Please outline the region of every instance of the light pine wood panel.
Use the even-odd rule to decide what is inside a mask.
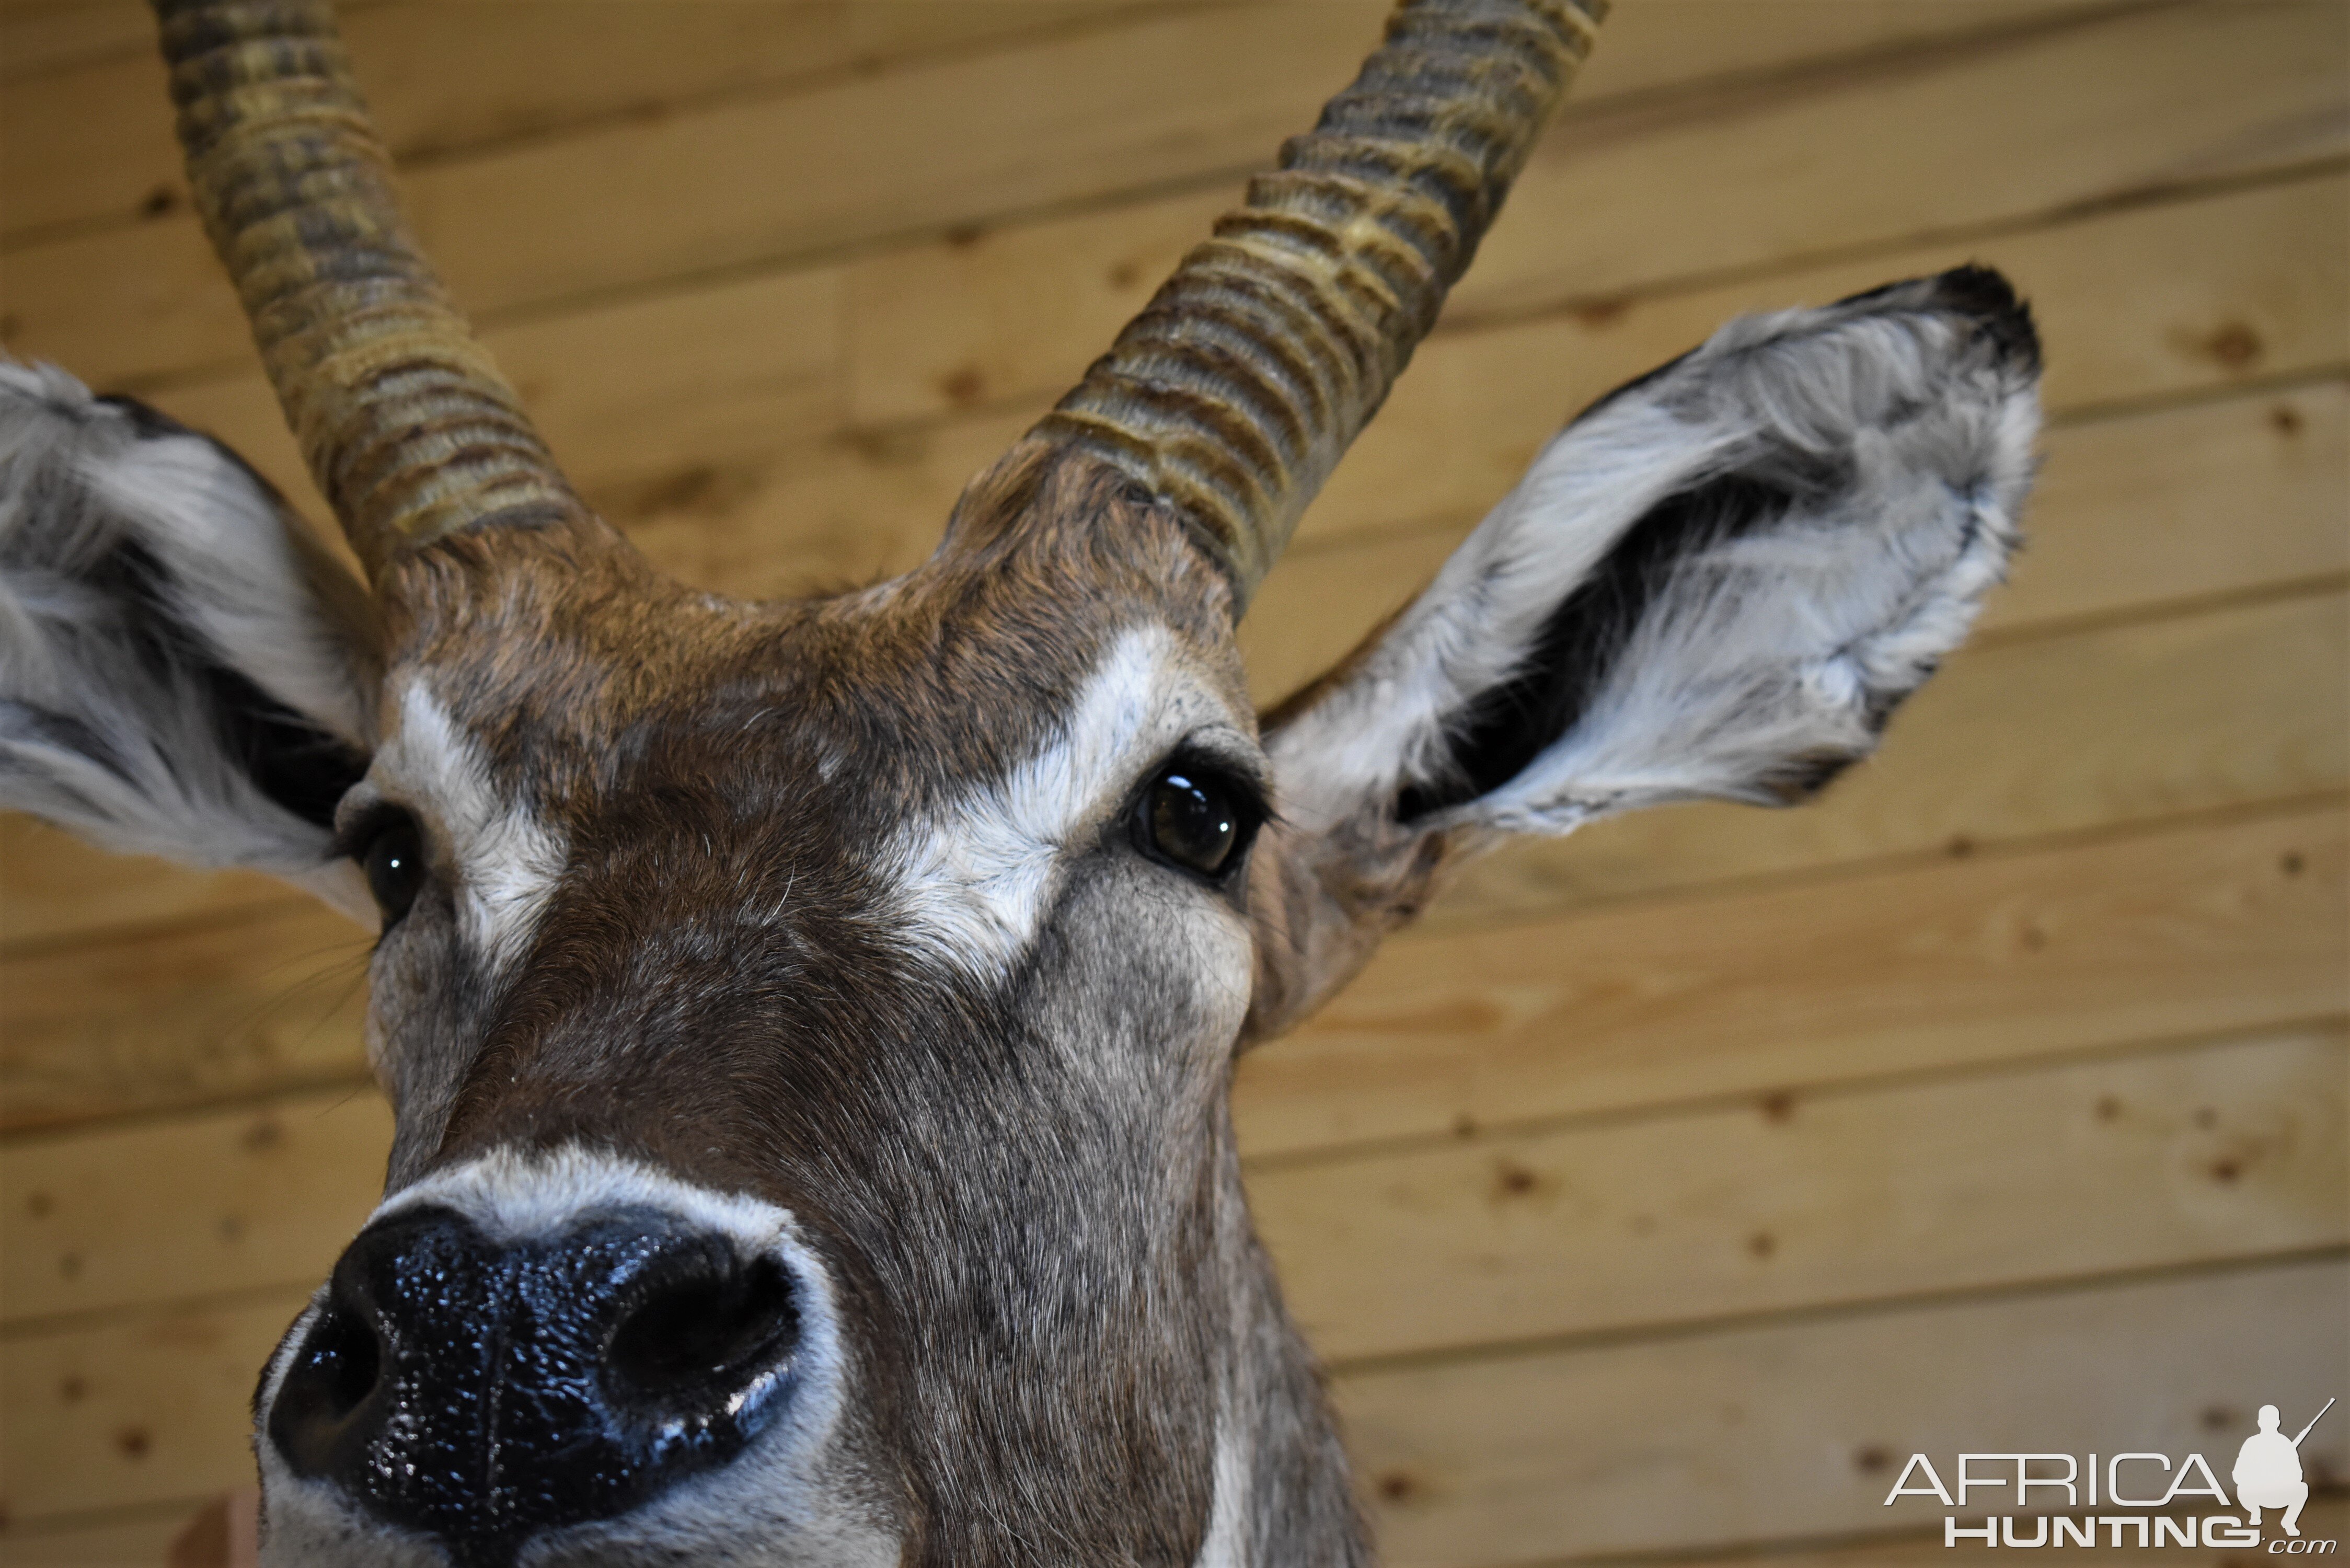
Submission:
[[[1322,98],[1347,81],[1378,25],[1374,5],[1265,6],[1171,17],[962,60],[920,63],[877,78],[607,128],[411,171],[404,190],[421,239],[467,306],[477,313],[877,239],[983,221],[1010,209],[1101,196],[1249,162],[1310,123]],[[244,327],[192,221],[177,219],[24,248],[9,259],[19,348],[108,380],[244,358]],[[628,192],[627,222],[613,223],[614,191]],[[143,331],[124,335],[126,301]]]
[[[384,138],[400,160],[448,160],[525,136],[546,138],[613,119],[650,119],[722,97],[769,96],[840,72],[877,73],[914,55],[1003,45],[1069,24],[1113,25],[1184,7],[1128,0],[795,0],[790,4],[684,3],[579,6],[555,0],[504,0],[495,6],[398,4],[341,7],[357,73]],[[47,18],[45,40],[25,5],[0,7],[0,72],[14,74],[16,47],[33,67],[82,51],[105,55],[72,69],[51,66],[0,100],[0,175],[7,194],[6,234],[66,223],[125,222],[186,197],[161,71],[149,45],[153,25],[140,5],[98,4]],[[2081,8],[2085,0],[1782,0],[1765,8],[1742,0],[1681,0],[1630,12],[1611,23],[1606,49],[1582,84],[1591,97],[1648,89],[1666,82],[1781,69],[1793,61],[1918,43]],[[1378,33],[1378,0],[1366,0],[1350,14],[1366,50]]]
[[[1503,495],[1570,411],[1702,340],[1721,322],[1740,313],[1826,302],[1891,279],[1921,275],[1971,259],[2003,268],[2033,306],[2045,345],[2044,407],[2055,416],[2109,402],[2194,392],[2253,376],[2299,375],[2340,366],[2350,334],[2350,185],[2337,177],[2147,209],[1999,238],[1943,244],[1627,304],[1621,310],[1566,314],[1505,330],[1461,332],[1430,342],[1300,525],[1304,543],[1433,518],[1471,522]],[[2160,269],[2142,265],[2148,253],[2166,258]]]
[[[1783,255],[1814,254],[1882,236],[1927,234],[2002,218],[2057,213],[2111,193],[2148,191],[2341,154],[2350,140],[2350,16],[2328,0],[2286,0],[2286,4],[2164,8],[1977,51],[1954,51],[1945,69],[1930,72],[1898,64],[1853,74],[1833,88],[1781,101],[1771,93],[1714,98],[1687,121],[1648,134],[1638,117],[1622,128],[1642,167],[1637,171],[1566,136],[1548,139],[1514,188],[1513,212],[1486,240],[1460,304],[1468,317],[1606,296],[1646,278],[1688,271],[1712,273]],[[1840,192],[1833,205],[1785,199],[1815,181]],[[1564,230],[1584,240],[1569,252],[1555,244]]]
[[[1981,627],[2003,632],[2075,617],[2106,615],[2206,596],[2225,595],[2350,569],[2350,535],[2342,504],[2350,493],[2350,384],[2333,382],[2062,427],[2044,438],[2044,460],[2026,512],[2027,545],[2007,584],[1989,600]]]
[[[1373,1499],[1385,1561],[1395,1568],[1470,1568],[1604,1553],[1766,1543],[1906,1525],[1939,1526],[1943,1511],[1931,1498],[1881,1506],[1906,1456],[1925,1451],[1940,1466],[1960,1452],[2207,1452],[2223,1478],[2258,1404],[2282,1390],[2312,1409],[2350,1376],[2350,1270],[2328,1262],[1992,1302],[1963,1303],[1690,1337],[1340,1377],[1336,1396]],[[2350,1428],[2313,1432],[2303,1463],[2350,1474]]]
[[[1755,87],[1750,93],[1572,117],[1531,163],[1457,302],[1471,312],[1619,290],[1638,283],[2043,212],[2183,179],[2237,175],[2339,153],[2345,87],[2334,10],[2309,5],[2155,10],[1952,52],[1933,67],[1895,63]],[[896,236],[926,235],[1026,208],[1103,198],[1211,170],[1254,166],[1351,73],[1365,40],[1342,10],[1305,5],[1180,17],[892,73],[884,78],[537,144],[418,171],[406,187],[421,235],[470,308],[486,313]],[[191,222],[170,220],[25,248],[9,259],[16,348],[107,381],[244,362],[244,330]],[[629,222],[613,224],[608,195],[629,191]],[[1559,233],[1580,236],[1567,260]]]
[[[2131,211],[1991,240],[1938,244],[1483,331],[1439,334],[1422,348],[1391,399],[1303,520],[1294,552],[1265,586],[1276,595],[1286,578],[1309,575],[1312,546],[1348,537],[1434,528],[1462,532],[1500,498],[1572,410],[1695,344],[1738,313],[1819,301],[1977,258],[2007,268],[2033,300],[2050,356],[2043,396],[2052,413],[2339,369],[2350,327],[2350,182],[2332,177]],[[711,589],[756,597],[907,568],[932,549],[962,484],[1003,452],[1045,406],[1042,403],[936,422],[803,438],[762,452],[708,452],[702,461],[602,487],[596,499],[664,568]],[[1077,364],[1108,340],[1107,331],[1069,343]],[[267,448],[282,441],[265,423],[235,430]],[[184,393],[165,402],[203,421],[203,406]],[[625,451],[607,449],[616,474]],[[1385,606],[1362,606],[1362,625]]]
[[[1685,111],[1568,118],[1538,151],[1449,308],[1452,323],[1571,302],[1595,303],[1670,278],[1696,278],[2077,206],[2103,196],[2339,153],[2350,57],[2339,10],[2320,4],[2267,9],[2206,7],[2126,17],[1828,80],[1692,101]],[[1214,191],[1005,230],[962,247],[909,249],[855,263],[850,272],[856,413],[870,421],[1055,390],[1070,383],[1229,199]]]
[[[142,926],[172,923],[198,914],[213,917],[261,905],[287,903],[286,885],[260,873],[240,870],[203,871],[145,857],[116,855],[88,845],[36,818],[0,812],[0,951],[15,956]]]
[[[374,1090],[353,1088],[70,1137],[37,1138],[0,1147],[0,1252],[9,1262],[0,1280],[0,1323],[266,1287],[316,1284],[365,1220],[380,1195],[392,1130],[389,1106]]]
[[[1257,1169],[1249,1179],[1253,1210],[1282,1275],[1284,1299],[1321,1355],[1337,1360],[1699,1322],[1743,1314],[2310,1250],[2350,1242],[2350,1168],[2337,1131],[2350,1116],[2350,1067],[2339,1028],[2111,1060],[1838,1092],[1538,1134],[1482,1137],[1446,1147]]]
[[[1734,314],[1814,302],[1978,258],[2009,269],[2035,301],[2050,358],[2043,395],[2052,412],[2340,366],[2350,329],[2350,183],[2338,176],[2111,214],[1987,241],[1951,242],[1637,301],[1617,308],[1432,339],[1301,527],[1304,543],[1417,523],[1464,527],[1503,493],[1569,411],[1695,343]],[[813,576],[859,577],[916,561],[934,545],[960,486],[1008,446],[1044,405],[888,428],[855,423],[837,389],[839,356],[849,353],[837,269],[818,267],[583,310],[485,334],[574,479],[665,566],[702,586],[748,596],[802,590]],[[257,374],[242,371],[159,393],[163,410],[229,441],[317,517],[325,517],[270,392]],[[1066,364],[1020,389],[1027,397],[1057,393],[1107,341],[1119,319],[1075,325],[1072,310],[1040,309],[1014,337]],[[1055,282],[1043,257],[1024,257],[1001,271]],[[1206,229],[1202,215],[1170,244],[1178,254]]]
[[[0,1563],[9,1568],[166,1568],[170,1548],[201,1505],[130,1511],[129,1516],[76,1524],[60,1529],[0,1530]]]
[[[231,1305],[192,1306],[120,1322],[0,1338],[0,1407],[11,1416],[0,1428],[0,1500],[12,1521],[38,1521],[46,1516],[192,1500],[253,1483],[249,1405],[261,1368],[308,1297],[307,1288]]]
[[[151,9],[138,0],[6,0],[0,4],[0,80],[14,84],[92,58],[132,53],[147,45],[154,26]]]
[[[2350,1004],[2350,922],[2345,922],[2345,825],[2339,803],[2254,821],[2185,827],[2035,853],[1981,857],[1815,883],[1607,909],[1502,929],[1399,938],[1355,983],[1298,1033],[1253,1051],[1240,1065],[1234,1111],[1245,1144],[1261,1154],[1729,1095],[1767,1095],[1812,1084],[2339,1014]]]
[[[153,932],[49,955],[0,960],[0,1127],[19,1128],[145,1108],[179,1107],[353,1080],[364,1075],[365,961],[372,938],[322,908],[299,898],[175,929]]]
[[[1078,21],[1112,22],[1156,8],[1130,0],[960,0],[955,4],[822,0],[744,5],[721,0],[580,5],[563,0],[501,0],[493,5],[410,3],[338,6],[357,76],[384,140],[400,161],[447,160],[484,147],[618,119],[642,125],[712,98],[771,92],[815,78],[882,71],[913,55],[994,46]],[[0,250],[27,233],[70,223],[124,223],[188,210],[167,85],[144,5],[86,7],[82,25],[92,36],[119,37],[118,47],[98,57],[16,82],[0,100]]]
[[[1709,803],[1626,815],[1560,839],[1518,839],[1462,870],[1431,913],[1430,929],[1461,929],[1623,897],[1653,895],[1738,878],[1938,852],[1962,855],[2019,840],[2160,820],[2200,810],[2334,790],[2350,782],[2350,711],[2312,671],[2350,670],[2350,614],[2338,593],[2046,639],[1962,650],[1892,721],[1882,751],[1834,784],[1819,803],[1786,811]]]

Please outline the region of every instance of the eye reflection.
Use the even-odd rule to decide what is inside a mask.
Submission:
[[[1219,877],[1233,862],[1243,841],[1245,815],[1231,787],[1193,767],[1177,767],[1161,774],[1147,789],[1142,802],[1141,826],[1146,846],[1161,858],[1205,877]]]
[[[385,929],[390,929],[411,909],[427,872],[421,834],[414,818],[403,811],[389,815],[369,836],[359,857],[371,893],[382,915]]]

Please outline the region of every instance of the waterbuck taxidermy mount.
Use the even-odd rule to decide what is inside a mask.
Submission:
[[[2037,413],[2029,317],[1997,275],[1972,268],[1733,325],[1571,421],[1419,596],[1337,668],[1267,714],[1247,702],[1233,628],[1307,504],[1404,369],[1596,35],[1603,0],[1406,0],[1368,62],[1051,412],[965,491],[931,559],[898,579],[816,599],[742,603],[664,581],[574,493],[412,243],[322,0],[156,0],[193,190],[308,463],[368,575],[348,577],[246,465],[211,440],[47,368],[0,368],[0,795],[106,846],[281,874],[376,924],[369,1044],[398,1121],[384,1201],[271,1359],[255,1401],[267,1562],[284,1564],[1354,1564],[1370,1554],[1319,1381],[1251,1233],[1226,1102],[1235,1054],[1287,1031],[1334,992],[1461,858],[1499,838],[1696,796],[1792,804],[1871,749],[1890,711],[1958,641],[2013,545]]]

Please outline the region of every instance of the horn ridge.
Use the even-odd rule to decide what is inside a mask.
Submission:
[[[1326,104],[1314,130],[1284,143],[1275,169],[1251,181],[1242,207],[1227,214],[1027,440],[1089,452],[1178,505],[1244,605],[1293,531],[1298,515],[1382,400],[1461,274],[1594,37],[1608,0],[1403,0],[1355,81]]]
[[[400,213],[389,156],[372,128],[327,0],[153,0],[191,183],[206,232],[236,287],[266,371],[311,472],[373,579],[399,556],[463,526],[585,514],[519,403],[417,246]]]

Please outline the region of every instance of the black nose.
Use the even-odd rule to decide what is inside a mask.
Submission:
[[[799,1325],[793,1278],[773,1256],[742,1257],[735,1243],[649,1210],[605,1212],[552,1238],[496,1245],[460,1214],[433,1207],[398,1214],[365,1231],[337,1263],[326,1305],[303,1334],[267,1420],[268,1438],[296,1474],[333,1483],[374,1516],[445,1542],[456,1568],[508,1568],[523,1542],[544,1530],[613,1516],[650,1499],[685,1475],[727,1463],[787,1406]]]

